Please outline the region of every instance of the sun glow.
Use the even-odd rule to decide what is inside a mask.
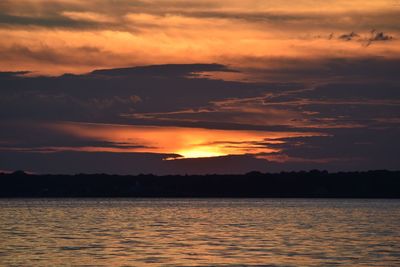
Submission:
[[[225,153],[221,152],[218,148],[212,147],[195,147],[195,148],[178,151],[176,152],[184,158],[196,158],[215,157],[227,155]]]
[[[286,138],[302,136],[311,136],[320,135],[319,133],[252,131],[238,130],[223,130],[196,128],[173,127],[142,126],[101,124],[87,123],[61,123],[48,125],[48,128],[78,137],[107,143],[113,145],[110,147],[95,147],[96,151],[110,151],[111,148],[114,152],[138,152],[151,153],[170,154],[175,156],[166,158],[166,160],[185,158],[195,158],[214,157],[230,155],[257,154],[279,152],[279,150],[268,144],[274,144],[282,138]],[[69,149],[64,147],[63,150],[78,150],[91,151],[93,150],[82,147],[72,147]]]

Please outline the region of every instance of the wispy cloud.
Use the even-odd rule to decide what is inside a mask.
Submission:
[[[382,1],[355,2],[351,4],[338,0],[315,4],[312,0],[291,3],[291,9],[282,1],[266,4],[255,0],[247,2],[231,1],[228,6],[226,2],[217,0],[205,1],[119,1],[117,6],[113,1],[106,0],[84,1],[68,1],[22,0],[20,1],[2,1],[0,8],[0,33],[3,37],[0,43],[0,70],[6,71],[33,70],[40,74],[85,73],[97,68],[170,63],[216,62],[244,67],[260,65],[262,61],[250,63],[243,58],[302,58],[309,59],[340,56],[348,57],[378,55],[398,57],[400,50],[396,36],[400,34],[398,12],[389,2]],[[87,47],[96,48],[100,53],[86,52],[80,50]],[[40,55],[42,50],[48,51],[51,60]],[[373,28],[385,30],[373,34],[369,33]],[[367,51],[359,50],[359,44],[369,47]]]
[[[57,168],[64,170],[59,161],[80,159],[97,170],[104,170],[93,163],[93,155],[98,155],[104,160],[112,158],[109,170],[128,170],[116,161],[127,162],[148,171],[152,164],[165,173],[174,168],[193,171],[208,164],[210,170],[222,171],[221,166],[228,170],[234,165],[235,170],[276,170],[315,167],[337,169],[399,166],[398,151],[399,106],[400,32],[399,8],[391,0],[351,1],[339,0],[319,2],[312,0],[288,1],[194,0],[122,0],[117,3],[112,0],[18,0],[2,0],[0,4],[0,62],[0,117],[2,121],[0,136],[0,169],[16,168],[33,162],[49,170],[45,163],[52,161]],[[82,168],[80,161],[75,161],[77,171]],[[207,159],[188,159],[203,156],[212,157]],[[165,158],[181,159],[166,162]]]

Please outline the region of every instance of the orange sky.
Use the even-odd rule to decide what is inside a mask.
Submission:
[[[65,72],[80,73],[95,69],[139,65],[173,63],[216,62],[242,68],[258,66],[273,69],[274,65],[267,62],[272,58],[308,58],[319,59],[327,57],[356,57],[369,56],[400,57],[400,44],[397,37],[390,42],[375,42],[366,48],[367,39],[371,37],[371,30],[383,31],[391,36],[398,35],[398,15],[400,11],[400,4],[396,0],[350,1],[335,0],[316,3],[312,0],[294,1],[225,1],[219,0],[197,1],[161,1],[153,0],[139,1],[131,0],[119,1],[117,5],[113,1],[103,0],[83,1],[77,0],[71,1],[27,0],[11,1],[0,2],[0,53],[1,57],[0,70],[7,71],[28,70],[40,74],[58,75]],[[360,36],[351,41],[345,41],[337,37],[356,31]]]
[[[280,139],[294,137],[321,136],[322,134],[316,133],[255,131],[243,130],[221,130],[196,128],[174,127],[138,126],[85,123],[60,123],[58,124],[50,124],[44,127],[77,137],[109,142],[119,146],[118,148],[100,147],[71,147],[45,148],[44,151],[76,150],[81,151],[135,152],[147,152],[165,154],[176,154],[186,158],[212,157],[217,156],[266,153],[280,152],[279,149],[268,147],[268,144],[283,143]]]
[[[3,128],[0,132],[0,154],[24,153],[72,151],[77,152],[115,152],[148,153],[164,158],[179,154],[183,159],[167,163],[190,162],[187,158],[214,157],[233,155],[249,156],[253,162],[264,161],[327,164],[341,160],[341,168],[354,159],[366,158],[362,167],[381,161],[384,169],[397,164],[393,157],[398,139],[400,109],[398,72],[400,61],[400,0],[325,0],[247,0],[0,0],[0,114]],[[2,169],[24,168],[5,165],[0,165]],[[14,160],[18,164],[26,160]]]

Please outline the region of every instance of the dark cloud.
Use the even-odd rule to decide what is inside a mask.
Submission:
[[[331,170],[347,170],[377,168],[394,168],[400,164],[396,153],[399,149],[400,105],[399,55],[396,45],[400,28],[398,11],[379,3],[358,8],[341,3],[323,3],[317,7],[310,1],[295,3],[289,9],[281,2],[245,4],[234,1],[228,4],[223,1],[189,1],[94,0],[90,1],[2,0],[0,4],[0,29],[4,36],[0,45],[0,58],[3,70],[22,70],[0,73],[0,169],[22,169],[39,172],[81,172],[136,173],[142,172],[175,173],[240,173],[253,170],[272,171],[323,168]],[[138,131],[140,125],[156,126],[175,126],[212,129],[268,131],[272,133],[301,133],[305,136],[278,140],[217,140],[214,145],[243,148],[247,155],[231,155],[223,157],[198,159],[162,160],[168,157],[177,158],[176,154],[114,153],[76,151],[87,146],[102,151],[130,152],[149,147],[143,140],[111,141],[103,136],[89,137],[64,131],[51,126],[63,124],[86,126],[95,124],[112,127],[131,127],[131,131]],[[235,67],[218,64],[174,64],[137,67],[141,64],[156,64],[168,62],[231,62]],[[66,74],[56,77],[34,76],[38,73],[60,73],[64,71],[84,74]],[[252,152],[253,147],[262,148],[275,147],[275,153]],[[94,131],[102,127],[87,127]]]
[[[196,76],[196,73],[205,71],[210,72],[216,71],[229,72],[238,72],[238,71],[231,69],[226,66],[219,64],[169,64],[167,65],[157,65],[140,67],[122,68],[110,69],[96,70],[90,73],[90,75],[94,76],[98,75],[108,77],[122,77],[126,76],[139,78],[144,76],[157,77],[168,77],[168,76],[184,78],[188,76]]]
[[[337,38],[337,39],[345,41],[357,41],[361,43],[365,46],[367,47],[376,42],[389,41],[394,40],[394,37],[383,32],[379,32],[374,29],[372,31],[371,29],[369,36],[368,35],[361,35],[355,32],[340,34]],[[328,36],[328,40],[333,40],[334,36],[334,33],[332,33]]]
[[[383,32],[376,32],[376,30],[372,30],[371,32],[372,36],[366,40],[366,46],[368,46],[372,44],[374,42],[389,41],[394,39],[394,37],[390,35],[388,35]]]
[[[15,44],[11,46],[0,46],[0,58],[9,61],[40,62],[40,64],[47,64],[63,66],[76,66],[77,64],[81,66],[91,66],[106,65],[115,60],[122,57],[121,55],[117,55],[111,52],[106,51],[100,48],[92,46],[70,47],[66,46],[62,49],[58,49],[42,44],[38,47],[33,48],[23,45]]]
[[[226,10],[227,5],[217,1],[118,1],[117,5],[112,1],[98,0],[81,3],[70,1],[0,1],[0,24],[4,27],[28,27],[32,26],[52,29],[56,28],[73,30],[88,29],[119,30],[139,32],[144,29],[164,26],[150,23],[126,23],[125,14],[145,14],[162,17],[173,15],[189,18],[202,19],[216,19],[233,20],[250,23],[262,27],[266,25],[272,25],[276,28],[294,29],[305,32],[326,28],[344,31],[348,30],[349,25],[353,25],[355,31],[363,31],[378,27],[396,31],[400,29],[398,25],[398,12],[394,10],[376,10],[372,11],[350,10],[343,12],[322,11],[318,12],[306,11],[299,12],[293,11],[270,11],[266,10],[254,11]],[[113,19],[109,21],[76,19],[66,16],[64,12],[90,12],[102,15],[106,14]]]
[[[27,120],[29,121],[11,121],[3,120],[0,135],[0,151],[18,150],[31,152],[38,151],[44,152],[53,151],[57,151],[57,148],[62,148],[65,150],[71,149],[72,150],[83,147],[104,148],[110,148],[127,150],[141,148],[149,148],[149,146],[133,142],[115,142],[103,140],[97,140],[85,137],[71,135],[55,128],[51,122],[37,121]]]
[[[216,18],[241,20],[249,22],[272,24],[279,28],[291,27],[293,29],[306,31],[326,28],[346,31],[351,24],[358,31],[362,31],[369,30],[375,27],[384,25],[385,29],[399,31],[399,26],[395,24],[398,20],[398,11],[382,10],[377,10],[373,12],[369,11],[348,11],[340,13],[326,11],[314,12],[278,11],[244,12],[226,12],[218,10],[199,11],[181,10],[180,14],[191,17],[206,18]],[[357,36],[355,32],[347,34],[341,34],[344,38],[348,37],[352,38]]]
[[[6,170],[14,170],[21,169],[38,173],[60,173],[64,174],[87,173],[134,174],[145,173],[154,173],[156,169],[160,173],[166,173],[160,168],[165,157],[171,157],[175,155],[167,155],[144,153],[118,153],[96,152],[67,152],[43,153],[21,152],[0,152],[0,168]]]
[[[21,76],[26,75],[30,73],[29,71],[19,71],[17,72],[0,72],[0,79],[7,79],[14,78],[18,78],[18,76]]]
[[[253,170],[270,171],[313,169],[344,170],[383,168],[395,169],[400,163],[396,154],[399,149],[400,105],[399,84],[396,71],[400,65],[397,59],[376,58],[336,59],[321,61],[282,60],[280,70],[254,70],[257,74],[272,75],[285,73],[286,78],[276,82],[259,82],[255,83],[209,79],[197,74],[203,72],[233,72],[229,67],[216,64],[167,65],[101,70],[82,75],[64,75],[57,77],[27,77],[25,72],[0,73],[0,115],[2,122],[0,134],[1,159],[0,170],[22,169],[38,172],[91,172],[126,173],[155,172],[159,174],[174,173],[221,173],[228,172],[241,173]],[[162,159],[178,155],[131,153],[75,152],[55,152],[58,148],[74,150],[83,147],[125,150],[146,147],[139,142],[120,143],[74,136],[42,126],[61,121],[90,122],[100,123],[171,126],[201,127],[215,129],[318,132],[324,136],[290,138],[277,145],[268,140],[264,142],[240,144],[219,140],[226,146],[249,146],[249,154],[254,146],[278,148],[280,152],[269,154],[232,156],[203,159],[186,159],[167,161]],[[303,82],[291,83],[297,76],[308,77]],[[71,161],[71,169],[61,164],[66,160]],[[109,163],[104,165],[95,163],[98,158]],[[315,83],[310,83],[313,77],[324,78]],[[284,162],[278,159],[287,158]]]
[[[356,38],[360,37],[360,35],[354,32],[352,32],[348,34],[343,34],[338,37],[338,39],[344,40],[346,41],[350,41]]]
[[[275,171],[274,166],[281,164],[269,163],[263,159],[258,159],[250,155],[209,158],[174,160],[162,160],[167,157],[175,157],[176,155],[145,153],[114,153],[98,152],[94,153],[86,152],[67,152],[45,153],[17,152],[0,152],[0,169],[7,170],[18,170],[22,169],[26,171],[38,173],[60,173],[65,174],[88,173],[131,174],[149,173],[162,174],[237,174],[249,172],[253,170],[265,171]],[[67,166],[64,162],[68,162]]]
[[[34,26],[50,28],[66,28],[75,29],[94,28],[99,26],[100,24],[95,22],[87,21],[79,21],[70,19],[66,17],[60,16],[43,17],[25,16],[7,15],[9,14],[0,13],[0,25],[5,26],[21,26],[25,27]]]
[[[364,170],[372,168],[381,169],[398,169],[399,161],[397,156],[400,146],[398,139],[400,132],[398,125],[389,129],[372,128],[346,129],[334,129],[329,131],[330,136],[318,137],[302,137],[285,139],[283,144],[272,144],[270,146],[282,149],[287,156],[293,158],[313,160],[324,159],[339,159],[332,164],[329,160],[324,164],[326,169],[339,169],[346,164],[356,169],[362,169]],[[350,161],[346,163],[340,161]]]
[[[226,82],[219,80],[213,80],[196,77],[196,72],[205,71],[232,71],[221,65],[215,64],[193,64],[191,65],[170,65],[95,71],[86,75],[66,75],[58,77],[24,77],[6,76],[1,80],[3,87],[0,93],[0,117],[7,118],[17,118],[21,119],[34,118],[39,119],[100,121],[98,120],[122,119],[120,113],[139,112],[161,112],[171,111],[182,108],[191,108],[206,104],[211,101],[231,97],[244,97],[257,95],[262,90],[256,86],[234,82]]]
[[[221,113],[222,112],[237,117],[236,111],[244,115],[244,108],[251,109],[252,104],[257,108],[260,116],[290,115],[294,119],[298,119],[294,113],[277,110],[265,104],[283,104],[288,101],[301,106],[301,101],[318,100],[318,104],[340,104],[339,98],[346,104],[349,100],[360,103],[366,99],[385,100],[389,104],[399,98],[397,71],[400,67],[400,61],[396,59],[377,58],[358,59],[335,59],[318,61],[282,59],[277,69],[268,69],[250,70],[254,73],[268,77],[274,77],[275,83],[247,83],[207,79],[195,74],[206,71],[210,72],[217,71],[221,72],[232,71],[224,66],[216,64],[170,65],[95,71],[86,75],[65,75],[57,77],[22,77],[20,73],[0,73],[2,87],[0,94],[0,117],[7,119],[15,118],[24,119],[81,120],[85,121],[137,123],[142,118],[154,117],[155,113],[170,119],[191,119],[198,120],[197,116],[209,117],[209,122],[238,123]],[[223,106],[215,106],[214,102],[234,98],[247,100]],[[308,83],[315,79],[322,80],[322,85],[310,87]],[[304,83],[287,83],[300,76]],[[333,77],[337,82],[329,82]],[[192,110],[189,113],[183,110]]]
[[[399,102],[399,83],[395,79],[395,66],[399,64],[397,60],[374,59],[350,60],[335,59],[325,62],[319,62],[314,66],[309,66],[306,73],[302,67],[307,63],[298,61],[290,72],[296,73],[297,68],[304,78],[307,74],[311,77],[316,75],[320,77],[325,75],[327,81],[308,87],[304,84],[302,89],[289,88],[276,90],[265,87],[264,94],[256,97],[245,98],[227,99],[212,102],[199,108],[193,108],[168,112],[137,112],[125,115],[129,118],[176,123],[196,123],[201,126],[207,123],[214,123],[213,127],[220,127],[227,122],[234,123],[236,128],[254,129],[255,124],[260,129],[269,129],[278,128],[287,130],[288,126],[304,131],[304,127],[328,128],[377,126],[377,118],[393,119],[400,116]],[[329,82],[329,75],[336,78],[341,75],[345,77],[342,82]],[[358,79],[369,74],[369,80]]]
[[[266,67],[248,69],[255,77],[269,81],[297,81],[303,83],[316,83],[351,81],[352,83],[363,82],[398,82],[398,76],[396,71],[400,66],[400,59],[396,57],[380,56],[370,56],[366,57],[353,57],[355,58],[343,57],[315,58],[273,58],[269,57],[265,58],[244,58],[243,61],[254,61]]]
[[[309,156],[292,161],[282,162],[271,161],[251,155],[237,155],[209,158],[170,160],[163,160],[166,158],[172,158],[178,156],[173,154],[136,153],[82,152],[67,151],[65,152],[43,153],[20,152],[0,151],[0,169],[5,170],[23,170],[36,173],[72,174],[81,173],[137,174],[183,174],[241,174],[256,170],[264,172],[296,171],[318,169],[332,171],[347,171],[377,169],[398,169],[398,161],[394,158],[385,161],[381,160],[376,163],[374,160],[378,158],[369,159],[365,157],[359,158],[349,158],[342,155],[338,158],[320,158],[316,160],[310,160]]]

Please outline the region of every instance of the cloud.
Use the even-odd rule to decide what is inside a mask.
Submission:
[[[371,31],[372,37],[366,40],[366,46],[368,46],[372,44],[374,42],[389,41],[394,39],[394,37],[390,35],[388,35],[383,32],[377,32],[374,30]]]
[[[400,49],[398,37],[400,32],[398,10],[382,1],[340,0],[317,3],[313,0],[293,1],[289,6],[281,1],[269,2],[258,1],[180,0],[121,1],[101,0],[84,1],[76,0],[2,0],[0,4],[0,72],[0,115],[1,121],[0,144],[15,160],[31,158],[43,162],[52,156],[35,154],[54,154],[58,168],[61,160],[75,154],[92,164],[92,156],[99,152],[102,158],[146,165],[139,158],[142,152],[150,152],[156,155],[145,154],[146,159],[166,173],[174,168],[203,171],[207,163],[219,172],[218,164],[225,166],[246,162],[245,167],[235,166],[237,171],[252,168],[275,170],[317,166],[336,169],[376,167],[392,167],[399,163],[392,150],[400,144],[390,133],[397,133],[400,101],[399,89]],[[154,127],[160,133],[164,130],[173,142],[192,131],[198,139],[204,134],[207,140],[200,140],[189,149],[172,150],[169,143],[155,144],[159,137],[143,137],[144,130]],[[222,156],[211,159],[161,161],[167,154],[176,159],[179,154]],[[66,128],[47,128],[47,134],[33,125],[75,125],[75,135]],[[127,133],[136,136],[138,140],[125,140],[121,131],[107,132],[105,128],[127,129]],[[123,156],[114,156],[99,151],[131,153],[136,160],[131,162]],[[346,161],[339,160],[335,148],[346,156]],[[10,166],[22,166],[23,162],[7,161]],[[349,143],[358,136],[362,144]],[[366,147],[370,147],[375,155],[367,155]],[[250,131],[258,132],[244,138],[243,134]],[[170,129],[185,128],[185,134]],[[271,141],[271,135],[286,133]],[[87,131],[88,125],[102,125]],[[226,136],[217,136],[221,130]],[[41,142],[36,136],[45,136]],[[300,132],[304,137],[292,135]],[[106,132],[106,136],[94,135]]]
[[[149,111],[153,112],[170,111],[181,108],[187,108],[206,104],[210,101],[233,96],[248,96],[257,94],[258,90],[254,85],[206,79],[197,76],[196,72],[207,71],[232,71],[225,66],[216,64],[193,64],[189,65],[164,65],[95,71],[85,75],[65,75],[57,77],[11,77],[5,74],[1,81],[5,88],[0,93],[0,117],[4,118],[69,120],[104,121],[116,121],[125,120],[120,114],[136,111],[144,112]],[[169,92],[160,98],[161,92]]]
[[[62,15],[70,19],[80,21],[91,21],[99,23],[109,23],[116,22],[116,19],[111,16],[104,14],[92,12],[84,12],[68,11],[64,11],[63,13],[62,11]]]
[[[374,29],[372,30],[371,30],[369,34],[360,35],[360,34],[353,32],[342,34],[337,37],[338,40],[347,41],[356,41],[361,43],[365,46],[367,47],[371,45],[372,43],[376,42],[389,41],[394,40],[394,37],[383,32],[378,32]],[[334,40],[334,33],[331,33],[328,37],[327,39],[330,40]]]
[[[365,170],[374,166],[381,169],[397,169],[399,163],[396,156],[400,147],[397,137],[399,133],[398,127],[394,127],[389,130],[377,127],[366,129],[334,129],[330,131],[331,136],[303,137],[287,139],[283,143],[271,144],[270,146],[281,149],[285,155],[289,158],[297,159],[301,162],[313,161],[323,159],[327,159],[325,166],[329,166],[334,169],[348,164],[348,169],[363,169]],[[347,163],[342,161],[348,161]]]
[[[59,16],[40,17],[32,16],[20,16],[5,14],[0,13],[0,25],[8,27],[15,26],[25,27],[34,26],[49,28],[69,28],[76,29],[93,28],[97,24],[89,20],[75,20],[67,17]]]
[[[391,133],[397,133],[400,101],[397,88],[399,84],[396,74],[397,59],[371,57],[362,59],[336,58],[315,61],[283,59],[273,64],[281,69],[252,69],[252,74],[270,77],[279,76],[274,82],[259,81],[255,82],[227,81],[203,76],[198,73],[226,72],[235,74],[237,70],[220,64],[175,64],[99,70],[80,75],[68,74],[54,77],[38,76],[26,76],[25,72],[9,72],[0,74],[0,80],[3,86],[0,92],[0,116],[3,122],[0,137],[3,156],[9,154],[15,159],[31,157],[42,162],[52,155],[41,156],[33,154],[52,154],[56,162],[61,161],[66,152],[76,152],[86,158],[89,152],[113,160],[112,153],[128,153],[134,157],[151,152],[149,164],[160,167],[159,173],[167,173],[178,167],[177,173],[188,171],[203,172],[206,164],[214,167],[210,169],[221,172],[230,170],[218,166],[242,160],[249,162],[236,170],[250,171],[249,167],[257,167],[263,170],[277,171],[291,169],[324,168],[329,170],[379,168],[394,168],[399,160],[394,156],[400,143]],[[23,162],[14,162],[7,160],[2,169],[24,166]],[[180,158],[202,157],[219,157],[214,159],[186,161]],[[132,171],[148,170],[144,167],[132,167]],[[175,159],[168,163],[161,161],[167,158]],[[56,170],[47,168],[41,167],[34,170]],[[305,79],[294,82],[297,76]],[[104,170],[92,167],[87,170]],[[346,160],[339,160],[341,153]],[[369,155],[368,148],[375,154]]]
[[[360,37],[360,35],[354,32],[352,32],[348,34],[343,34],[338,37],[338,39],[344,40],[346,41],[350,41],[356,38]]]
[[[0,70],[7,71],[29,70],[41,74],[59,75],[66,72],[83,74],[94,69],[172,63],[218,62],[227,65],[235,63],[235,67],[253,67],[260,64],[262,60],[242,60],[246,58],[303,58],[307,59],[341,57],[391,56],[398,57],[400,50],[396,37],[400,32],[397,10],[383,2],[375,1],[368,3],[357,1],[351,4],[338,0],[315,4],[312,0],[291,3],[291,9],[281,1],[268,5],[259,1],[240,2],[206,1],[199,3],[195,1],[118,1],[118,5],[109,0],[79,1],[68,1],[22,0],[20,1],[1,1],[0,12],[0,56]],[[372,28],[383,29],[382,35],[377,31],[372,37],[370,32]],[[82,48],[97,48],[100,52],[93,51],[85,53]],[[360,45],[369,46],[369,49],[359,49]],[[360,35],[357,39],[349,30]],[[335,33],[335,38],[331,38],[328,33]],[[343,43],[340,38],[352,40]]]
[[[263,172],[275,172],[297,170],[309,170],[313,169],[317,166],[331,170],[337,170],[337,166],[329,168],[329,164],[316,165],[315,163],[296,162],[289,164],[284,164],[277,162],[270,162],[267,160],[248,155],[239,155],[208,158],[204,158],[173,160],[162,160],[165,158],[177,156],[176,155],[145,153],[121,153],[99,152],[80,152],[76,151],[45,153],[17,152],[4,152],[0,151],[0,168],[6,170],[23,170],[36,173],[70,174],[83,173],[135,174],[156,174],[160,175],[175,174],[242,174],[257,170]],[[339,169],[345,166],[351,170],[348,161],[342,164]],[[68,167],[64,163],[69,162]]]
[[[224,65],[223,64],[212,64],[177,64],[157,65],[145,66],[122,68],[104,69],[100,70],[96,70],[90,73],[90,75],[113,76],[121,77],[126,76],[139,78],[145,76],[171,76],[184,78],[186,76],[196,76],[196,73],[205,71],[210,72],[238,72],[235,70],[231,69]]]
[[[334,59],[322,61],[281,60],[281,69],[253,70],[253,73],[267,77],[286,75],[279,78],[283,82],[259,82],[255,83],[209,79],[196,73],[203,72],[233,72],[230,68],[217,64],[166,65],[102,70],[94,71],[85,75],[65,75],[57,77],[28,77],[14,76],[8,73],[0,75],[4,88],[0,94],[0,117],[7,119],[59,120],[129,124],[193,126],[210,128],[235,129],[281,130],[315,128],[364,127],[376,123],[376,117],[390,119],[396,116],[399,103],[397,71],[398,60],[379,58],[366,58],[364,59]],[[298,77],[305,79],[303,83],[286,83]],[[316,76],[319,81],[315,84],[309,84]]]

